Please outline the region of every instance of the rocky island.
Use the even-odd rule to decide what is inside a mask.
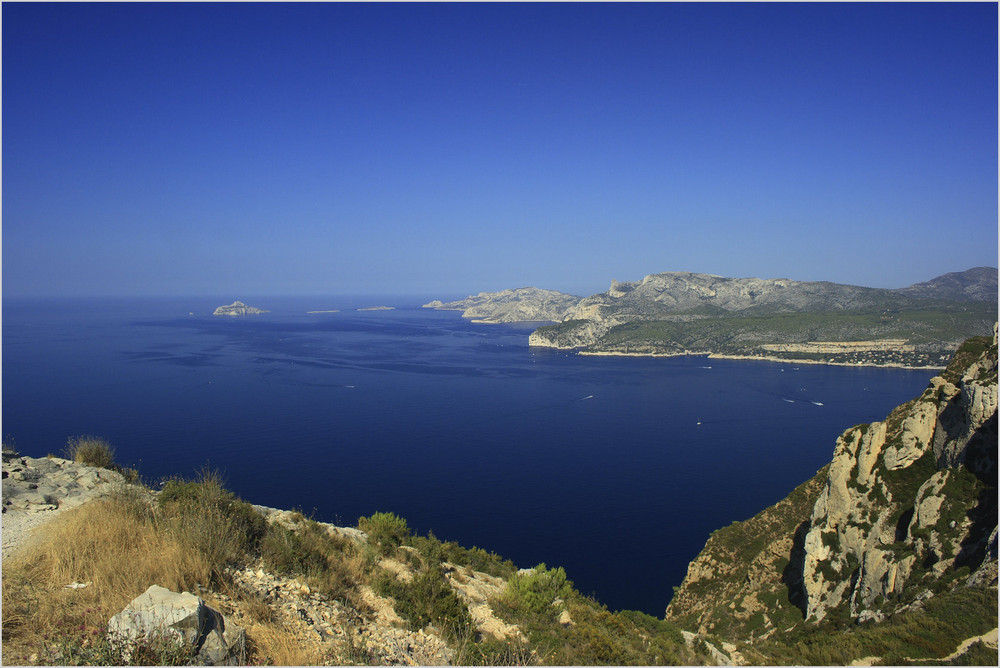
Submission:
[[[267,313],[270,311],[254,307],[249,306],[240,301],[234,301],[233,304],[221,306],[215,309],[213,315],[237,316],[252,315]]]

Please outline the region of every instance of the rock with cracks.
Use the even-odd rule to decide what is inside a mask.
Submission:
[[[206,605],[203,600],[189,593],[177,593],[153,584],[144,593],[137,597],[121,612],[110,619],[107,632],[112,638],[131,642],[159,638],[174,639],[196,650],[196,661],[202,665],[238,665],[245,660],[245,634],[242,628],[230,623],[221,613]]]

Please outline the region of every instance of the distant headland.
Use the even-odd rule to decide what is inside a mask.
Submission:
[[[997,268],[979,267],[899,289],[883,289],[823,282],[805,282],[786,279],[733,278],[687,272],[654,273],[636,282],[611,281],[610,290],[584,298],[534,287],[474,295],[456,302],[431,301],[424,308],[462,311],[465,318],[484,323],[547,321],[555,323],[537,328],[529,337],[529,346],[575,351],[584,354],[639,356],[699,355],[802,363],[923,368],[942,368],[959,344],[969,336],[988,335],[997,317]]]

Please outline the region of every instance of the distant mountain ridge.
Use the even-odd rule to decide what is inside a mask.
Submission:
[[[805,282],[788,279],[733,278],[689,272],[662,272],[634,282],[612,281],[608,291],[583,298],[554,291],[529,288],[477,295],[452,303],[431,302],[427,307],[458,310],[478,322],[502,322],[550,320],[558,324],[538,328],[529,338],[530,346],[580,350],[591,353],[643,355],[668,354],[710,354],[860,364],[923,366],[941,365],[964,338],[989,332],[996,317],[997,269],[976,268],[900,289],[883,289],[824,282]],[[886,341],[898,342],[898,350],[888,351]],[[852,343],[841,351],[835,347],[839,343]]]
[[[930,299],[942,299],[960,301],[995,301],[998,296],[998,269],[989,267],[977,267],[961,272],[949,273],[927,281],[896,290],[899,293],[914,297]]]

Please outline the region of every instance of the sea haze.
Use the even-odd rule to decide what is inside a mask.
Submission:
[[[205,465],[222,471],[231,489],[250,502],[281,508],[298,508],[320,520],[350,524],[377,510],[403,515],[416,531],[494,551],[527,568],[540,562],[564,567],[579,589],[616,609],[638,609],[658,617],[712,530],[748,517],[777,501],[830,460],[837,435],[854,424],[883,419],[891,408],[921,393],[933,372],[707,359],[590,357],[527,347],[530,325],[485,325],[466,322],[458,314],[418,308],[428,297],[244,298],[271,313],[241,318],[212,317],[212,309],[233,299],[3,301],[3,431],[25,455],[61,454],[68,436],[91,433],[111,440],[121,464],[137,466],[148,479],[193,475]],[[379,304],[398,307],[387,311],[356,311]]]

